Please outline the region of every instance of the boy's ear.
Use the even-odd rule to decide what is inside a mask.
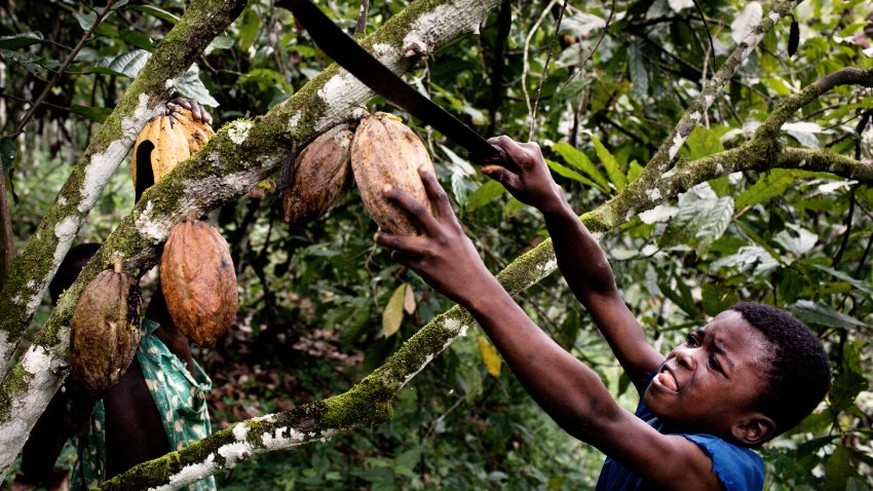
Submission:
[[[773,437],[776,431],[776,424],[772,419],[760,412],[753,412],[735,424],[731,429],[732,434],[736,440],[745,445],[750,446],[760,445]]]

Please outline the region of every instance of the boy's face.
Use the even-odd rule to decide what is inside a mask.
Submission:
[[[653,413],[669,423],[673,431],[692,432],[704,432],[723,437],[729,436],[731,428],[754,410],[753,404],[765,388],[766,373],[770,366],[772,351],[771,343],[745,320],[739,312],[728,310],[718,315],[703,327],[689,334],[687,341],[670,352],[644,395],[645,403]]]

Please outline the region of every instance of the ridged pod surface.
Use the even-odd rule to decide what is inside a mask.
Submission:
[[[371,216],[380,228],[390,233],[401,234],[415,234],[418,230],[404,211],[383,197],[382,188],[387,185],[404,189],[417,199],[432,213],[431,205],[418,172],[418,167],[425,166],[430,172],[435,173],[433,164],[424,145],[417,135],[396,117],[386,113],[377,112],[363,119],[355,132],[351,152],[351,161],[354,177],[361,194],[365,206]]]
[[[210,125],[193,120],[190,110],[171,104],[169,114],[154,118],[148,122],[138,136],[133,148],[131,162],[133,183],[136,188],[138,159],[148,156],[154,179],[155,184],[178,163],[187,159],[194,153],[198,151],[214,133]],[[139,151],[140,145],[146,142],[152,143],[153,148],[150,154]]]
[[[217,337],[225,333],[235,321],[239,303],[235,271],[227,243],[214,227],[200,220],[189,219],[184,222],[177,224],[169,234],[161,257],[160,268],[161,287],[165,297],[169,313],[179,329],[189,340],[200,345],[212,345]]]
[[[351,188],[352,180],[350,162],[350,148],[354,134],[345,123],[333,127],[319,136],[303,149],[293,163],[291,182],[283,192],[283,205],[286,222],[295,224],[302,223],[321,217],[334,207]]]
[[[70,360],[73,376],[81,382],[87,392],[93,395],[102,394],[121,379],[126,372],[135,355],[141,336],[142,305],[141,294],[135,280],[120,270],[120,263],[115,270],[103,270],[83,289],[77,301],[71,321]]]

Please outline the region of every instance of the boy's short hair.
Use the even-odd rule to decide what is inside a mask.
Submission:
[[[99,243],[82,243],[71,248],[60,265],[48,288],[53,304],[56,304],[61,294],[73,284],[81,271],[93,255],[98,251],[101,246]]]
[[[740,313],[747,322],[762,333],[773,346],[775,350],[765,387],[758,401],[758,409],[774,420],[777,427],[774,436],[783,432],[799,424],[823,400],[829,389],[831,376],[829,359],[820,340],[806,325],[786,311],[764,304],[744,302],[735,305],[730,309]]]

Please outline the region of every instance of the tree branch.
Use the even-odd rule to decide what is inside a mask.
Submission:
[[[5,376],[14,352],[60,263],[67,253],[76,235],[114,172],[125,157],[143,125],[157,113],[157,106],[168,98],[175,78],[181,77],[211,40],[229,26],[246,4],[246,0],[193,0],[186,13],[160,44],[82,155],[52,206],[45,215],[19,257],[11,264],[0,298],[0,376]]]

